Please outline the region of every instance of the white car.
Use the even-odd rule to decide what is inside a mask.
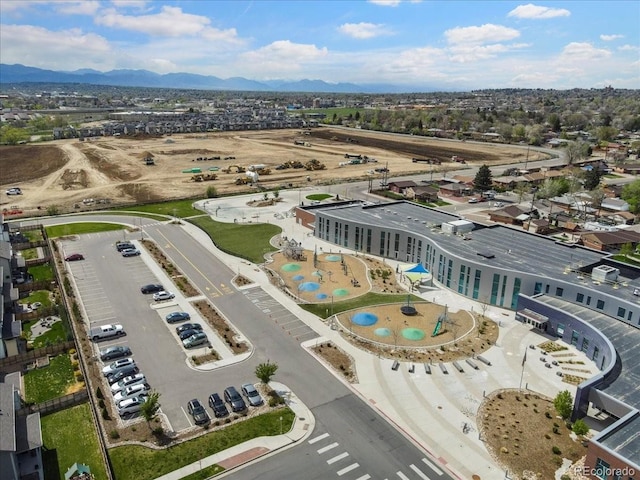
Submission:
[[[109,376],[126,367],[135,365],[135,361],[130,357],[120,359],[111,363],[103,368],[102,371],[104,376]]]
[[[139,412],[142,406],[147,399],[147,396],[143,395],[137,396],[122,400],[117,405],[118,414],[122,417],[127,417],[134,414]]]
[[[175,298],[175,294],[164,290],[153,294],[153,300],[156,301],[160,301],[169,300]]]
[[[149,385],[140,383],[142,384],[133,385],[126,387],[118,393],[114,395],[114,400],[116,404],[126,399],[138,396],[148,393],[150,389]]]
[[[111,391],[113,395],[117,394],[119,392],[123,389],[127,387],[132,385],[136,385],[142,383],[146,383],[146,379],[143,373],[138,373],[127,377],[117,382],[111,386]]]
[[[21,189],[18,187],[14,187],[7,190],[6,191],[6,195],[21,195],[22,193]]]

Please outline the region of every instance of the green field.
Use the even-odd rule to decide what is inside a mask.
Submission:
[[[46,231],[49,238],[53,238],[90,233],[95,233],[118,230],[125,229],[124,225],[94,222],[81,222],[79,223],[73,223],[51,226],[46,227]]]
[[[192,204],[199,199],[186,199],[182,200],[133,206],[130,207],[118,208],[117,211],[122,212],[140,212],[163,215],[181,218],[190,217],[196,215],[200,215],[204,212],[193,208]]]
[[[239,422],[231,424],[224,429],[207,434],[171,447],[167,449],[157,450],[135,445],[114,448],[109,450],[109,454],[114,471],[117,480],[150,480],[214,454],[259,436],[268,436],[279,435],[282,429],[287,432],[293,423],[295,415],[291,409],[280,409]],[[282,424],[279,417],[283,419]]]
[[[41,403],[45,401],[65,395],[69,386],[75,383],[74,375],[71,360],[69,354],[60,354],[51,358],[49,366],[32,370],[26,373],[24,376],[25,393],[26,401],[30,403]]]
[[[43,444],[44,442],[43,455],[45,480],[56,480],[63,479],[67,469],[77,462],[88,465],[96,480],[107,480],[107,476],[103,461],[100,453],[97,435],[92,419],[89,404],[86,403],[41,417]]]
[[[257,264],[264,262],[264,254],[268,252],[273,252],[278,250],[270,245],[270,239],[281,232],[281,228],[275,225],[269,224],[243,224],[216,222],[207,216],[203,216],[189,220],[194,224],[206,232],[218,248],[225,252],[238,257],[243,258]]]
[[[407,294],[392,294],[374,293],[370,292],[366,294],[352,299],[336,302],[331,306],[326,303],[318,304],[299,304],[301,308],[321,318],[328,318],[331,314],[332,309],[334,315],[341,312],[376,305],[399,303],[407,303]],[[413,302],[419,302],[424,300],[412,294],[409,299]]]
[[[49,264],[40,265],[28,267],[28,273],[33,276],[34,281],[44,281],[42,280],[50,281],[54,279],[54,274],[52,266]]]

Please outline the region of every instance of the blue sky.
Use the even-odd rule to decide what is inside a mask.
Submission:
[[[0,0],[0,63],[18,63],[39,68],[69,71],[86,68],[104,71],[115,69],[145,69],[159,73],[186,72],[226,78],[240,76],[256,80],[320,79],[328,82],[385,83],[434,89],[465,90],[484,88],[599,88],[609,85],[619,88],[640,88],[640,1],[570,1],[558,2],[373,0],[289,1],[251,0],[221,1],[160,1],[126,0],[40,1]]]

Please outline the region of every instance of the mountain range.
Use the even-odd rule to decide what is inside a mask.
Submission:
[[[70,72],[48,70],[16,64],[12,65],[0,64],[0,85],[27,83],[68,83],[129,87],[144,87],[213,90],[244,91],[303,92],[332,93],[401,93],[433,91],[422,88],[410,88],[387,84],[373,84],[361,85],[350,83],[329,83],[322,80],[305,80],[291,81],[281,80],[257,81],[239,77],[223,79],[219,77],[185,73],[158,74],[150,71],[125,69],[102,72],[90,69],[82,69]]]

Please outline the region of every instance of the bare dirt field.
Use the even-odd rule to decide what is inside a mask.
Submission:
[[[55,204],[62,211],[92,209],[95,203],[126,204],[190,197],[204,197],[208,186],[213,186],[219,194],[256,189],[249,185],[236,185],[236,180],[246,181],[246,174],[238,172],[237,166],[264,165],[270,172],[259,176],[259,184],[266,188],[289,188],[309,184],[324,184],[382,177],[374,168],[387,167],[392,175],[459,169],[466,166],[449,161],[454,154],[464,158],[468,165],[491,165],[506,164],[521,160],[526,150],[515,146],[449,141],[422,137],[400,136],[355,130],[351,131],[321,127],[310,131],[307,136],[298,130],[247,131],[176,135],[160,137],[118,137],[63,140],[34,145],[5,146],[0,148],[0,187],[4,189],[15,186],[22,188],[23,196],[0,196],[0,207],[10,209],[14,206],[26,215]],[[322,170],[307,170],[303,168],[274,169],[287,162],[306,163],[314,159],[326,167]],[[378,162],[344,166],[346,153],[373,158]],[[194,181],[192,173],[181,172],[199,167],[203,174],[218,177],[210,181]],[[411,162],[412,157],[436,158],[444,163],[438,166]],[[145,165],[145,157],[153,157],[155,165]],[[536,152],[528,157],[532,162],[540,154]],[[231,173],[222,172],[231,166]]]

